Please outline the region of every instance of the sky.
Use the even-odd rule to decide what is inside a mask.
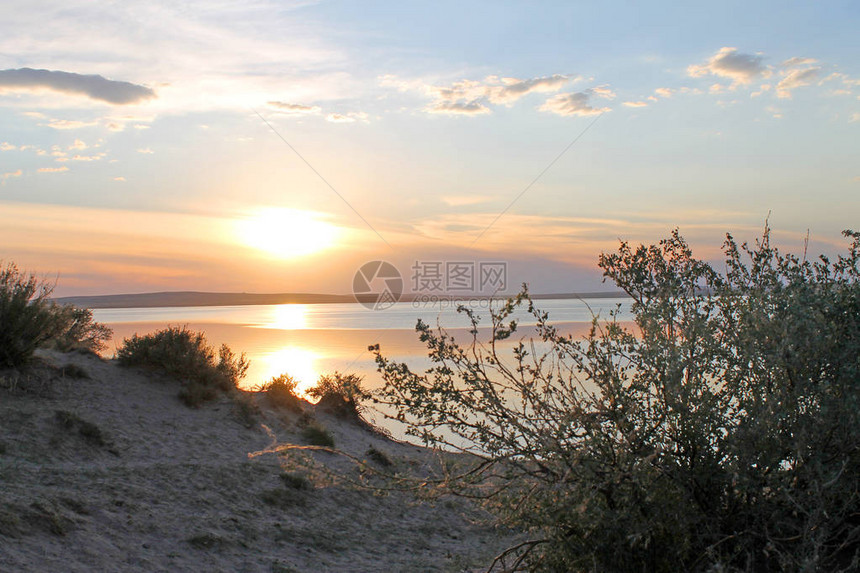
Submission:
[[[413,267],[434,263],[505,262],[508,292],[527,281],[534,293],[613,290],[601,281],[597,258],[623,241],[653,244],[678,227],[699,257],[718,262],[725,233],[753,242],[768,220],[776,243],[788,251],[801,251],[808,234],[810,253],[843,253],[842,229],[860,228],[860,5],[855,2],[588,2],[143,2],[12,2],[0,4],[0,259],[56,281],[59,296],[177,290],[350,293],[356,270],[366,261],[390,261],[402,272],[407,290],[415,290]]]

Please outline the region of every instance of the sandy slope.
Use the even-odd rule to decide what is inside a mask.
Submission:
[[[48,353],[24,374],[0,372],[0,571],[457,571],[482,569],[511,537],[486,525],[482,514],[457,499],[428,504],[402,492],[380,495],[331,482],[324,474],[309,474],[314,487],[298,491],[281,481],[283,459],[274,454],[247,456],[272,444],[261,423],[269,427],[279,443],[302,443],[299,414],[277,410],[259,396],[255,398],[263,410],[253,425],[246,424],[233,401],[226,397],[200,409],[188,409],[177,400],[175,382],[85,355]],[[308,406],[308,414],[331,431],[338,447],[363,459],[370,445],[383,452],[400,468],[418,468],[429,459],[426,450],[395,442]],[[355,468],[341,457],[321,452],[314,457],[328,467],[356,477]],[[57,368],[70,363],[84,369],[90,379],[73,379]]]

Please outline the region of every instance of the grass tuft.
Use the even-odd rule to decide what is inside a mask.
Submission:
[[[310,481],[302,475],[297,473],[284,473],[279,476],[287,488],[298,490],[309,490],[313,487]]]
[[[311,445],[325,447],[334,447],[335,443],[332,434],[325,428],[317,423],[311,423],[304,427],[302,431],[303,438]]]
[[[371,446],[365,453],[365,454],[369,460],[382,467],[390,467],[394,464],[389,457],[383,452]]]
[[[108,446],[109,442],[100,428],[96,425],[79,417],[77,414],[63,410],[57,410],[55,413],[55,420],[60,427],[68,431],[77,433],[81,437],[87,442],[94,446],[103,447]]]

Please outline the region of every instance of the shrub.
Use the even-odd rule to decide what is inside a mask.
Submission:
[[[135,335],[130,339],[125,339],[117,354],[118,362],[124,366],[140,366],[156,370],[177,378],[182,384],[179,396],[186,405],[195,407],[217,396],[218,391],[227,391],[235,388],[239,380],[245,376],[249,365],[243,353],[238,359],[226,345],[221,345],[217,361],[213,348],[208,345],[203,333],[190,331],[184,327],[169,327],[144,336]]]
[[[368,459],[382,467],[391,467],[393,464],[390,458],[382,451],[376,448],[371,446],[365,453]]]
[[[77,351],[82,352],[97,353],[106,348],[106,344],[112,335],[112,330],[108,327],[94,321],[91,309],[79,308],[70,305],[54,306],[54,311],[63,326],[62,332],[52,340],[54,347],[63,352]]]
[[[304,476],[300,474],[287,472],[282,474],[279,476],[287,488],[299,490],[309,490],[313,487],[310,481]]]
[[[89,379],[90,377],[89,373],[83,368],[73,363],[69,363],[59,368],[59,372],[61,376],[76,379]]]
[[[67,431],[76,433],[86,441],[91,444],[97,446],[108,446],[109,442],[100,428],[96,425],[79,417],[77,414],[63,410],[55,410],[55,421],[61,428]]]
[[[319,400],[318,405],[322,409],[327,410],[342,418],[358,417],[362,407],[361,402],[369,398],[370,394],[361,387],[362,377],[355,374],[343,374],[336,372],[332,375],[322,375],[316,385],[308,390],[308,395]]]
[[[0,355],[0,368],[13,368],[21,366],[31,359],[36,349],[42,346],[53,344],[64,350],[75,348],[96,351],[102,348],[104,343],[111,335],[110,328],[92,321],[91,311],[67,305],[58,305],[50,300],[54,285],[37,279],[33,274],[23,274],[14,264],[10,263],[0,269]]]
[[[296,389],[298,382],[286,374],[280,374],[261,386],[259,390],[265,393],[267,400],[277,407],[285,408],[297,412],[302,412],[301,400],[296,393]]]
[[[238,390],[233,396],[235,407],[235,413],[238,420],[247,428],[252,428],[257,424],[260,413],[260,409],[255,399],[254,395],[246,391]]]
[[[307,442],[311,445],[331,448],[335,445],[333,436],[325,427],[313,423],[304,427],[302,431],[302,435]]]
[[[406,423],[409,433],[435,445],[469,453],[471,462],[458,473],[446,463],[437,484],[440,490],[481,498],[507,523],[529,531],[531,538],[495,562],[510,571],[755,571],[856,569],[860,550],[860,332],[860,233],[845,232],[853,240],[848,254],[833,262],[822,256],[813,263],[771,248],[768,229],[753,248],[726,237],[724,274],[696,259],[677,231],[658,245],[631,248],[627,243],[599,260],[605,275],[631,296],[636,330],[623,325],[616,310],[604,322],[595,318],[590,334],[580,340],[560,335],[524,292],[492,312],[490,341],[478,340],[478,317],[465,307],[474,329],[466,350],[443,329],[432,330],[419,320],[417,329],[434,365],[425,375],[412,372],[407,365],[389,361],[373,346],[385,384],[376,399],[394,409],[392,416]],[[511,356],[503,353],[499,343],[517,332],[516,308],[525,308],[537,322],[538,342],[514,342]]]

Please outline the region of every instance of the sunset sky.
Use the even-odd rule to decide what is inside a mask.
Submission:
[[[839,231],[860,226],[860,6],[855,2],[678,3],[578,2],[78,2],[12,2],[0,5],[0,259],[58,279],[60,295],[180,290],[349,293],[356,268],[374,258],[393,262],[406,276],[414,261],[507,261],[510,287],[527,280],[536,292],[609,289],[596,269],[597,256],[621,240],[656,242],[677,225],[700,256],[714,260],[725,232],[753,241],[769,215],[777,244],[798,251],[809,230],[811,251],[837,253],[845,243]]]

